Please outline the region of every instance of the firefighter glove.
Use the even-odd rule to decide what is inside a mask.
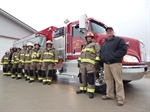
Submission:
[[[82,62],[78,61],[77,66],[79,68],[81,63]]]
[[[100,67],[99,61],[96,61],[95,64],[95,68],[97,71]]]

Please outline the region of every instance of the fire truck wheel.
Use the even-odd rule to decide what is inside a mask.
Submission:
[[[97,86],[99,85],[95,85],[95,92],[98,93],[102,94],[106,94],[106,83],[105,83],[102,85]]]
[[[106,92],[106,84],[104,80],[104,73],[103,66],[96,74],[95,87],[95,92],[102,94],[105,94]]]

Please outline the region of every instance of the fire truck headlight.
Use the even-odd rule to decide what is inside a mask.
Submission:
[[[139,62],[137,58],[134,56],[129,55],[125,55],[123,58],[123,61],[126,62]]]

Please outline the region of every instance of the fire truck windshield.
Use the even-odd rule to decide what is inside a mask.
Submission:
[[[96,33],[100,33],[105,34],[105,30],[104,26],[99,23],[95,21],[91,21],[91,27],[93,32]]]

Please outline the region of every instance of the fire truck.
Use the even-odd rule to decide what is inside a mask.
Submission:
[[[45,48],[47,39],[48,40],[52,40],[53,42],[53,46],[59,53],[59,62],[55,67],[56,70],[59,75],[66,75],[76,77],[78,76],[79,68],[77,67],[77,63],[78,55],[79,57],[81,51],[81,47],[85,42],[85,36],[86,32],[91,31],[94,33],[94,41],[99,43],[101,45],[104,41],[106,38],[105,30],[107,27],[105,24],[93,18],[87,18],[87,16],[85,15],[81,15],[78,21],[71,22],[65,21],[66,25],[66,26],[58,28],[59,27],[51,26],[32,35],[22,38],[19,40],[14,42],[12,46],[22,46],[22,44],[29,42],[36,43],[34,42],[38,42],[41,44],[41,48]],[[141,79],[148,71],[148,65],[146,65],[146,57],[144,45],[140,40],[132,38],[121,36],[119,36],[125,40],[128,47],[128,49],[127,53],[124,57],[122,62],[123,66],[122,68],[123,76],[123,81],[127,83],[128,82]],[[106,87],[106,85],[104,81],[104,76],[103,67],[101,67],[99,73],[99,78],[96,79],[95,83],[97,92],[105,91]]]

